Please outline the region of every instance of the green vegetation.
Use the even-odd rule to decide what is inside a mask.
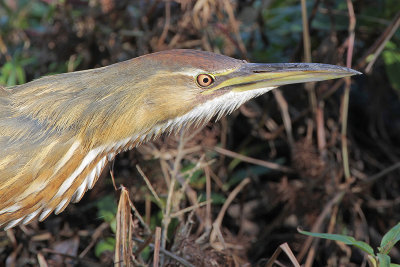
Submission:
[[[397,242],[400,241],[400,223],[399,223],[391,229],[384,235],[378,248],[378,252],[374,254],[374,249],[368,244],[362,241],[356,241],[353,237],[345,235],[335,234],[319,233],[315,233],[299,230],[298,231],[302,234],[306,235],[345,243],[347,245],[352,245],[360,249],[368,254],[368,259],[371,267],[399,267],[400,265],[392,263],[389,255],[388,255]]]

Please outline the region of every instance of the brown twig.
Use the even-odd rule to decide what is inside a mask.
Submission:
[[[279,171],[286,173],[292,173],[293,171],[291,168],[280,165],[276,163],[266,161],[257,159],[242,155],[238,153],[219,147],[217,147],[212,148],[212,149],[221,154],[225,155],[229,157],[235,158],[240,160],[246,162],[256,165],[262,166],[271,169]]]
[[[140,222],[145,229],[147,234],[150,234],[151,232],[150,228],[146,222],[144,220],[129,197],[128,198],[128,202],[131,209],[133,210],[134,214],[134,215]]]
[[[42,253],[38,252],[40,253],[37,253],[37,257],[38,261],[40,267],[48,267],[48,263],[47,263],[45,258]]]
[[[373,54],[373,57],[371,61],[370,61],[365,69],[365,73],[370,73],[375,62],[383,50],[387,42],[389,41],[400,26],[400,10],[396,15],[392,22],[377,41],[377,47]]]
[[[194,205],[184,208],[176,212],[170,214],[171,218],[179,217],[185,213],[190,212],[201,207],[212,203],[212,201],[203,201],[205,202],[198,203]]]
[[[86,255],[90,250],[96,243],[103,233],[103,231],[107,229],[110,225],[108,224],[110,223],[104,222],[99,226],[97,227],[91,236],[91,240],[88,246],[79,254],[79,258],[82,258],[86,256]]]
[[[347,139],[347,130],[348,112],[350,92],[351,80],[348,76],[346,79],[345,77],[346,84],[345,91],[343,96],[342,109],[342,116],[341,120],[342,124],[341,132],[342,154],[343,165],[345,177],[348,182],[351,176],[350,172],[348,152]],[[356,19],[353,6],[351,0],[347,0],[347,4],[349,13],[349,29],[348,46],[346,62],[346,66],[351,69],[353,50],[354,46],[355,32]]]
[[[170,215],[172,211],[173,200],[175,191],[175,187],[177,180],[177,176],[180,169],[181,161],[184,156],[183,151],[186,142],[185,135],[185,128],[183,127],[180,132],[178,148],[177,150],[178,152],[175,158],[172,171],[171,172],[171,181],[168,190],[167,203],[166,201],[165,209],[163,212],[163,217],[162,221],[163,229],[161,242],[161,246],[164,250],[166,247],[168,227],[171,220],[171,216]],[[160,261],[163,266],[163,256]]]
[[[329,201],[327,202],[319,216],[311,229],[311,232],[320,232],[322,228],[323,221],[329,216],[332,210],[333,206],[338,204],[342,199],[345,193],[345,191],[340,191]],[[306,241],[304,243],[300,252],[297,257],[298,261],[301,262],[304,257],[309,249],[313,240],[313,238],[311,237],[307,237]],[[317,244],[313,245],[313,249],[311,251],[308,255],[305,266],[311,266],[312,263],[315,255],[315,251],[316,245]]]
[[[151,221],[151,198],[149,194],[146,194],[145,201],[145,223],[148,225],[150,225]]]
[[[375,55],[380,47],[384,47],[388,40],[392,37],[391,33],[396,31],[396,30],[400,25],[399,26],[400,18],[400,12],[398,12],[390,25],[383,32],[377,40],[358,61],[356,65],[356,69],[363,69],[367,63],[367,58],[371,55]],[[339,79],[341,80],[336,81],[332,87],[322,95],[323,100],[324,99],[328,98],[342,86],[345,80],[343,79]]]
[[[160,227],[156,227],[155,236],[154,254],[153,257],[153,265],[154,267],[158,267],[159,266],[160,252],[161,234],[161,229]]]
[[[168,33],[170,27],[171,9],[171,4],[170,0],[167,0],[165,6],[165,22],[163,30],[161,35],[158,41],[158,49],[162,49],[162,47],[164,43]]]
[[[277,88],[278,89],[273,90],[273,93],[280,109],[281,111],[283,121],[286,131],[288,139],[289,144],[292,149],[294,148],[294,140],[292,132],[292,124],[291,119],[289,113],[289,108],[288,104],[281,91]]]
[[[303,42],[304,50],[305,62],[311,62],[311,44],[310,37],[308,20],[307,11],[306,0],[301,0],[302,19],[303,29]]]
[[[223,0],[224,8],[225,6],[225,11],[227,12],[230,23],[234,33],[235,33],[236,40],[235,43],[239,49],[239,50],[244,58],[245,59],[247,59],[247,53],[246,48],[244,44],[240,35],[239,27],[239,23],[238,22],[235,18],[235,15],[231,4],[229,0]]]
[[[160,247],[160,252],[165,255],[177,261],[183,265],[189,267],[194,267],[194,265],[193,265],[186,260],[174,254],[167,250]],[[144,243],[145,241],[142,240],[134,237],[133,240],[140,243]],[[150,248],[154,248],[155,246],[154,244],[150,243],[149,246]]]
[[[113,186],[115,191],[119,190],[118,189],[116,185],[114,174],[113,167],[114,163],[114,159],[112,162],[112,167],[110,167],[110,175],[112,180]]]
[[[64,257],[70,258],[76,260],[78,264],[81,262],[86,262],[87,265],[94,265],[98,262],[96,262],[90,259],[84,258],[79,258],[79,256],[75,255],[68,254],[66,253],[62,253],[54,250],[52,249],[44,248],[40,250],[42,251],[40,252],[47,253],[57,255]],[[22,244],[21,245],[22,247]]]
[[[307,12],[306,0],[301,0],[302,19],[303,29],[303,35],[304,57],[304,61],[307,62],[312,62],[311,51],[311,45],[309,28]],[[315,119],[317,108],[317,99],[315,91],[315,83],[306,83],[305,87],[308,93],[309,100],[312,112]]]
[[[368,184],[374,183],[375,182],[379,179],[391,172],[399,168],[400,168],[400,162],[398,162],[376,174],[369,177],[365,180],[364,179],[363,183]]]
[[[293,253],[288,244],[287,243],[283,243],[277,248],[271,257],[268,261],[266,265],[266,267],[272,267],[277,259],[281,252],[284,251],[291,261],[294,267],[300,267],[300,265]]]
[[[211,181],[210,170],[209,166],[206,166],[204,169],[205,174],[206,178],[206,198],[207,202],[206,209],[206,215],[205,224],[206,230],[210,230],[211,228],[212,221],[211,206],[212,201],[211,196],[212,189],[211,188]]]
[[[212,245],[215,241],[222,223],[222,221],[225,215],[226,210],[237,195],[246,185],[250,183],[250,178],[245,178],[240,184],[233,189],[224,203],[216,219],[213,224],[213,229],[210,236],[210,242]]]
[[[324,103],[323,101],[319,101],[316,112],[316,123],[317,135],[317,139],[318,149],[322,157],[325,158],[327,154],[326,145],[326,136],[325,129],[324,124],[325,126],[324,115]]]
[[[157,193],[155,191],[149,180],[142,170],[139,165],[136,165],[136,167],[138,171],[144,180],[147,186],[160,207],[164,206],[163,205],[163,204]]]
[[[148,246],[150,246],[150,245],[153,240],[153,234],[150,234],[145,240],[141,240],[139,243],[138,247],[134,253],[135,256],[138,257],[139,257],[141,252]],[[137,242],[134,237],[133,236],[133,240]]]

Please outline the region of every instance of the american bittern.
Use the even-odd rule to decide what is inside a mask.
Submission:
[[[280,85],[303,82],[325,80],[360,74],[348,68],[322,64],[295,63],[291,64],[255,64],[208,52],[189,50],[172,50],[147,55],[105,67],[44,77],[25,84],[6,89],[0,87],[0,225],[7,229],[21,223],[26,224],[36,218],[43,221],[53,210],[57,214],[64,210],[70,201],[78,202],[85,192],[93,187],[107,161],[112,160],[119,151],[132,148],[165,132],[170,132],[188,124],[200,124],[232,112],[247,100],[263,94]]]

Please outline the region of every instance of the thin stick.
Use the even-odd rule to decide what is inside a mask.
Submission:
[[[399,168],[400,168],[400,162],[398,162],[376,174],[369,177],[365,180],[364,179],[363,183],[368,184],[372,183],[376,181],[385,175]]]
[[[66,253],[62,253],[51,249],[45,248],[41,249],[42,254],[43,253],[47,253],[57,255],[59,255],[63,257],[67,257],[75,260],[78,264],[84,262],[86,262],[87,265],[92,266],[96,265],[97,262],[93,261],[92,259],[84,258],[79,258],[79,256],[75,255],[68,254]],[[22,249],[22,245],[21,243],[21,247]]]
[[[98,227],[97,227],[91,236],[91,240],[88,246],[79,254],[79,258],[82,258],[86,256],[86,255],[90,250],[97,242],[98,239],[102,236],[103,232],[104,231],[110,227],[109,223],[105,222],[104,222]]]
[[[322,227],[322,224],[326,217],[328,217],[331,213],[333,206],[338,204],[342,199],[345,193],[345,191],[340,191],[325,205],[322,211],[318,217],[311,230],[311,232],[320,232]],[[307,237],[307,239],[304,243],[300,252],[297,257],[298,261],[301,262],[310,247],[313,240],[313,238],[311,237]],[[307,262],[313,257],[308,256]]]
[[[185,208],[173,213],[170,214],[171,218],[177,217],[183,214],[191,211],[203,206],[211,203],[213,201],[206,201],[199,203]]]
[[[194,265],[193,265],[186,260],[172,253],[167,250],[160,247],[160,252],[165,255],[177,261],[185,266],[190,267],[194,267]],[[133,240],[140,243],[144,243],[146,241],[133,237]],[[155,247],[154,244],[150,243],[149,246],[150,248],[154,248]]]
[[[239,29],[239,24],[235,18],[236,17],[233,10],[232,6],[229,0],[224,0],[223,2],[225,11],[227,12],[229,20],[236,38],[236,42],[235,43],[244,57],[247,58],[247,53],[246,48],[242,40]]]
[[[286,173],[292,173],[293,171],[291,168],[279,165],[279,164],[262,160],[257,159],[242,155],[238,153],[219,147],[214,147],[213,149],[217,152],[221,154],[225,155],[229,157],[236,158],[242,161],[261,166],[271,169],[280,171]]]
[[[349,76],[346,80],[346,84],[345,91],[343,96],[342,113],[342,126],[341,130],[342,150],[343,165],[345,177],[347,181],[351,178],[349,163],[348,151],[347,140],[347,128],[348,114],[349,98],[351,82]],[[354,29],[355,31],[356,20],[353,6],[351,0],[347,0],[347,4],[349,13],[349,31],[348,46],[346,63],[346,67],[351,68],[352,61],[352,57],[354,44],[355,34]]]
[[[365,69],[366,74],[367,73],[370,73],[374,64],[376,60],[379,56],[383,50],[387,42],[389,41],[400,26],[400,12],[398,12],[395,17],[391,25],[391,27],[388,27],[384,33],[384,38],[376,50],[374,54],[373,52],[373,57]]]
[[[289,109],[288,104],[282,93],[280,89],[276,89],[272,91],[278,103],[282,115],[283,121],[286,131],[290,147],[293,149],[294,147],[294,140],[292,132],[292,124],[291,119],[289,113]]]
[[[266,265],[266,267],[272,267],[276,261],[279,255],[282,251],[284,251],[291,261],[294,267],[300,267],[300,265],[297,260],[287,243],[283,243],[277,248],[271,257],[268,261]]]
[[[316,112],[316,121],[317,137],[318,149],[321,154],[322,157],[325,158],[327,154],[326,147],[326,137],[324,125],[324,102],[320,101],[318,104]]]
[[[304,57],[304,61],[306,62],[310,62],[312,61],[311,52],[311,45],[309,29],[306,0],[301,0],[302,17],[303,33],[303,37]],[[312,112],[315,116],[317,108],[317,99],[315,91],[315,83],[306,83],[305,87],[308,93],[310,103]]]
[[[110,174],[114,188],[115,191],[118,191],[118,189],[116,185],[114,174],[114,164],[115,162],[113,158],[110,168]]]
[[[148,225],[149,224],[146,224],[144,220],[129,197],[128,198],[128,202],[130,206],[130,208],[134,211],[134,215],[140,222],[143,226],[147,232],[148,234],[152,232],[151,231]]]
[[[163,205],[163,204],[157,193],[155,191],[153,187],[147,177],[142,170],[138,164],[137,163],[136,167],[138,171],[141,175],[146,183],[147,186],[158,203],[158,204],[161,208]]]
[[[167,0],[165,7],[165,22],[164,26],[163,31],[158,41],[158,46],[160,49],[162,45],[163,45],[168,33],[170,27],[171,9],[171,5],[170,0]]]
[[[210,242],[212,247],[217,250],[220,250],[223,248],[225,251],[227,248],[227,246],[223,237],[221,230],[221,225],[219,222],[215,221],[213,224],[213,228],[210,237]],[[222,245],[222,248],[219,246],[218,247],[215,241],[216,237],[218,237],[218,239]]]
[[[48,265],[45,258],[42,253],[39,252],[37,255],[38,262],[40,267],[48,267]]]
[[[210,236],[210,244],[211,242],[212,244],[215,239],[217,234],[216,229],[220,228],[223,219],[226,211],[229,206],[233,200],[234,200],[237,195],[246,185],[250,183],[250,178],[245,178],[239,185],[234,188],[234,189],[229,195],[227,199],[223,205],[213,225],[214,226]]]
[[[301,0],[302,17],[303,31],[303,41],[305,60],[307,62],[311,62],[311,48],[310,39],[309,28],[307,12],[306,0]]]
[[[209,166],[205,166],[204,170],[206,178],[206,197],[207,201],[206,210],[206,229],[208,232],[211,228],[212,221],[211,208],[212,199],[211,198],[211,191],[212,191],[211,187],[211,183],[210,170]]]
[[[393,29],[395,31],[397,30],[400,25],[400,12],[398,12],[395,17],[393,21],[385,30],[380,36],[377,40],[368,50],[356,64],[357,68],[357,69],[361,69],[365,67],[367,58],[371,55],[377,55],[380,48],[385,46],[387,42],[392,36]],[[322,98],[325,99],[329,97],[335,92],[343,85],[345,79],[341,79],[336,81],[332,87],[322,95]]]
[[[156,227],[155,236],[154,254],[153,261],[153,265],[154,267],[158,267],[159,265],[160,252],[161,234],[161,229],[160,227]]]
[[[185,140],[184,136],[185,132],[184,126],[181,130],[179,143],[178,148],[178,152],[176,157],[174,163],[173,169],[171,175],[171,182],[169,186],[167,200],[164,213],[162,222],[163,228],[162,238],[161,242],[161,246],[164,250],[166,248],[167,236],[168,227],[171,219],[170,214],[171,214],[172,202],[173,197],[175,189],[175,185],[177,180],[177,174],[180,168],[180,163],[182,159],[184,154],[182,152],[184,148],[185,144]],[[163,265],[163,258],[162,256],[160,263],[161,261],[161,265]]]
[[[185,138],[186,142],[191,140],[192,139],[205,128],[206,124],[202,124],[201,126],[196,129],[186,137]]]
[[[148,246],[149,246],[153,239],[153,234],[150,234],[145,240],[141,240],[140,243],[140,244],[136,250],[133,255],[134,255],[135,258],[139,258],[142,251]],[[136,241],[134,237],[133,236],[133,240]]]
[[[146,194],[145,201],[145,223],[148,225],[150,225],[151,221],[151,199],[149,194]]]

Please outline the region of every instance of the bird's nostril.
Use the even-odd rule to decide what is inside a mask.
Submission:
[[[262,70],[254,70],[253,73],[267,73],[272,71]]]

